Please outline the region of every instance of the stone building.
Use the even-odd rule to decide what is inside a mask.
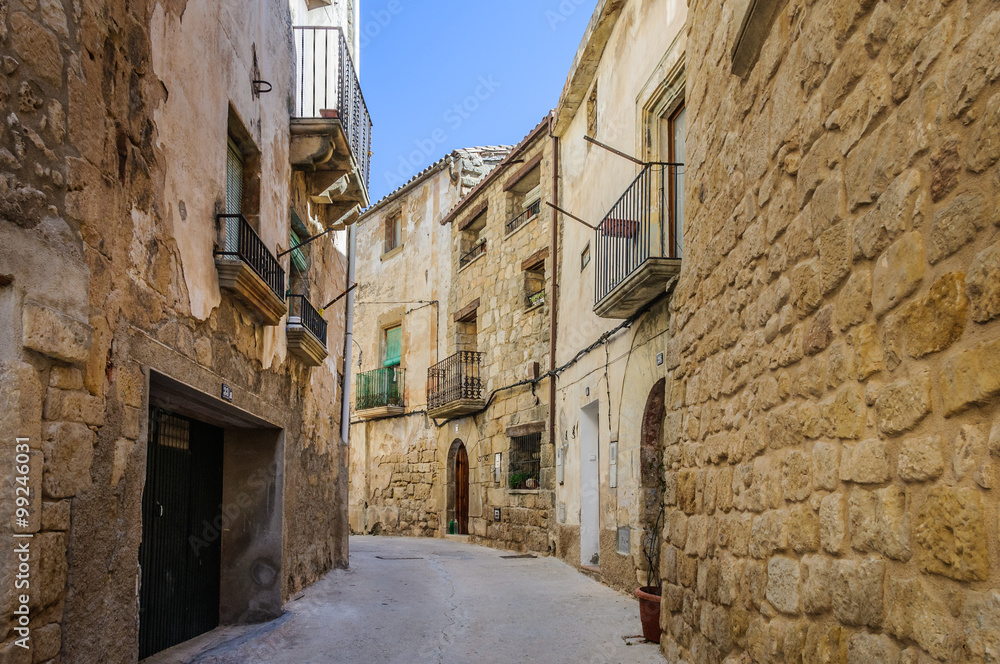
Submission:
[[[449,305],[453,261],[450,230],[439,222],[508,152],[510,148],[493,146],[455,150],[365,211],[357,226],[356,309],[353,335],[359,357],[349,368],[354,386],[349,508],[351,532],[434,536],[444,531],[444,464],[448,449],[439,450],[437,429],[426,415],[426,371],[449,352],[443,319]]]
[[[559,162],[558,205],[567,213],[559,214],[559,258],[556,357],[553,368],[557,370],[555,453],[562,464],[555,493],[556,517],[553,527],[558,556],[599,576],[606,584],[628,591],[647,583],[648,554],[656,554],[650,539],[662,522],[662,435],[668,368],[664,363],[669,327],[668,297],[678,275],[683,227],[683,165],[684,157],[686,2],[679,0],[599,1],[570,72],[555,116],[553,131],[558,141]]]
[[[326,306],[346,289],[346,233],[327,234],[298,249],[301,241],[351,221],[366,201],[370,123],[340,29],[323,30],[333,48],[317,50],[304,30],[292,28],[291,7],[282,3],[14,0],[0,4],[0,313],[0,426],[5,540],[17,532],[30,547],[30,651],[16,645],[15,555],[0,555],[0,662],[130,662],[223,623],[263,621],[280,614],[283,601],[333,567],[347,564],[347,451],[341,420],[345,307],[343,301]],[[24,522],[16,521],[13,475],[18,443],[30,450],[30,497]],[[340,98],[323,95],[315,84],[320,76],[342,82]],[[305,57],[318,78],[300,75]]]
[[[549,552],[555,473],[549,427],[552,379],[542,377],[549,365],[552,285],[551,234],[551,190],[553,179],[552,143],[548,116],[485,178],[440,221],[450,232],[449,263],[452,273],[449,300],[443,315],[448,355],[427,370],[427,414],[437,427],[441,469],[438,484],[444,523],[450,533],[469,536],[472,541],[522,551]]]
[[[671,300],[666,433],[668,515],[662,557],[664,651],[670,661],[717,662],[996,663],[1000,652],[1000,551],[997,500],[1000,442],[1000,222],[996,197],[1000,180],[1000,9],[994,1],[746,1],[692,2],[688,13],[686,223],[680,280]]]

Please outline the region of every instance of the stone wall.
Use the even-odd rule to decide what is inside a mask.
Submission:
[[[552,211],[543,203],[550,199],[553,159],[547,123],[512,152],[513,165],[501,165],[479,188],[463,200],[462,209],[450,217],[453,283],[446,315],[449,355],[463,349],[484,352],[481,369],[485,387],[483,396],[486,400],[497,390],[529,379],[529,363],[537,363],[539,374],[548,371],[553,260],[549,253]],[[555,459],[548,428],[549,382],[545,379],[533,386],[525,385],[497,392],[485,412],[460,421],[468,436],[457,437],[453,426],[445,427],[440,435],[441,449],[447,449],[456,438],[467,446],[470,464],[470,534],[474,541],[517,550],[549,552],[553,503]],[[541,434],[539,487],[523,489],[510,489],[510,462],[511,433],[524,426],[536,425],[532,431]],[[541,212],[509,233],[506,225],[522,212],[506,188],[517,174],[527,175],[535,162],[541,191]],[[485,226],[478,236],[486,242],[486,252],[462,267],[458,259],[470,246],[459,226],[485,202],[487,206]],[[478,299],[475,346],[455,316]],[[544,283],[526,282],[526,268],[533,267],[544,273]],[[527,291],[542,287],[546,293],[540,302],[531,305],[526,299]],[[500,481],[496,481],[492,462],[496,453],[503,455]],[[501,508],[501,521],[494,521],[494,508]]]
[[[247,310],[218,288],[212,255],[216,212],[223,208],[227,105],[232,104],[246,121],[263,154],[262,236],[270,248],[288,245],[288,208],[305,193],[292,191],[288,151],[288,99],[293,82],[290,26],[287,7],[278,4],[252,13],[202,2],[63,2],[59,0],[18,0],[0,5],[0,307],[5,333],[0,336],[0,424],[4,520],[12,511],[11,473],[14,436],[28,436],[32,449],[32,581],[32,652],[12,646],[12,556],[0,557],[0,661],[136,661],[138,638],[138,549],[142,534],[141,501],[145,479],[151,375],[155,372],[171,376],[213,399],[222,380],[233,388],[235,406],[283,429],[283,548],[277,595],[285,599],[335,565],[346,565],[346,461],[338,430],[342,345],[344,312],[329,311],[329,357],[323,366],[309,370],[287,352],[283,325],[266,329],[254,324]],[[342,251],[326,242],[313,245],[311,293],[319,305],[343,291],[345,263]],[[256,43],[262,69],[276,90],[270,97],[253,98],[248,83],[252,47]],[[183,63],[226,63],[199,79],[171,56],[171,42],[193,45]],[[12,525],[6,521],[0,530],[8,540]]]
[[[995,662],[1000,651],[1000,549],[996,495],[1000,430],[1000,217],[997,210],[1000,11],[994,1],[845,0],[757,3],[759,11],[780,7],[745,80],[731,74],[732,54],[747,2],[691,2],[688,50],[687,229],[682,277],[672,302],[667,429],[669,511],[662,556],[664,653],[673,661],[708,662]]]

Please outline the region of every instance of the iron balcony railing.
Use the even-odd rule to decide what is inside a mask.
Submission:
[[[352,58],[342,31],[339,27],[324,27],[302,26],[293,28],[295,38],[297,86],[295,105],[295,118],[340,118],[351,149],[361,171],[365,186],[369,185],[372,132],[372,124]]]
[[[509,234],[515,231],[525,223],[539,214],[540,210],[541,200],[535,202],[531,205],[521,214],[507,223],[505,227],[505,233]]]
[[[327,343],[327,324],[319,312],[315,309],[304,295],[289,295],[289,309],[288,326],[300,325],[311,332],[325,347]]]
[[[428,369],[427,389],[428,409],[432,410],[460,400],[482,399],[484,383],[481,370],[483,353],[472,351],[461,351]]]
[[[240,260],[253,270],[284,303],[286,299],[285,272],[273,253],[269,251],[257,233],[241,214],[221,214],[217,217],[225,227],[225,251],[215,251],[216,255]]]
[[[482,240],[469,251],[461,256],[459,260],[459,267],[462,268],[469,264],[477,257],[486,253],[486,241]]]
[[[596,274],[595,301],[600,302],[647,261],[651,259],[681,259],[683,228],[683,164],[654,163],[645,166],[626,191],[598,226],[595,245]]]
[[[357,375],[357,385],[356,410],[361,411],[392,406],[397,407],[403,407],[404,382],[402,370],[398,367],[385,367]]]

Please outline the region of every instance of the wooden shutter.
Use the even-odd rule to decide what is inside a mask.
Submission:
[[[299,272],[305,272],[308,267],[308,263],[302,249],[294,249],[291,253],[291,264],[294,269]],[[290,247],[297,247],[302,241],[294,229],[290,230]]]
[[[401,362],[401,334],[402,330],[401,325],[385,330],[385,357],[383,363],[383,367],[398,366]]]
[[[243,187],[243,160],[242,155],[233,141],[229,138],[227,152],[226,177],[226,213],[233,215],[242,213]],[[239,220],[234,218],[227,218],[226,225],[226,252],[234,252],[238,251]]]

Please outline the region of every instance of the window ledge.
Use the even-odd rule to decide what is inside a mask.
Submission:
[[[389,251],[381,254],[381,261],[384,262],[401,253],[406,243],[401,243],[400,245]]]
[[[507,493],[516,495],[537,494],[541,493],[541,489],[518,489],[514,490],[510,489],[507,489]]]
[[[487,255],[485,251],[475,257],[463,266],[459,267],[459,273],[465,270],[478,261]]]
[[[522,223],[522,224],[512,231],[504,235],[503,240],[507,241],[506,240],[516,234],[520,231],[527,227],[539,217],[542,215],[536,214]]]

